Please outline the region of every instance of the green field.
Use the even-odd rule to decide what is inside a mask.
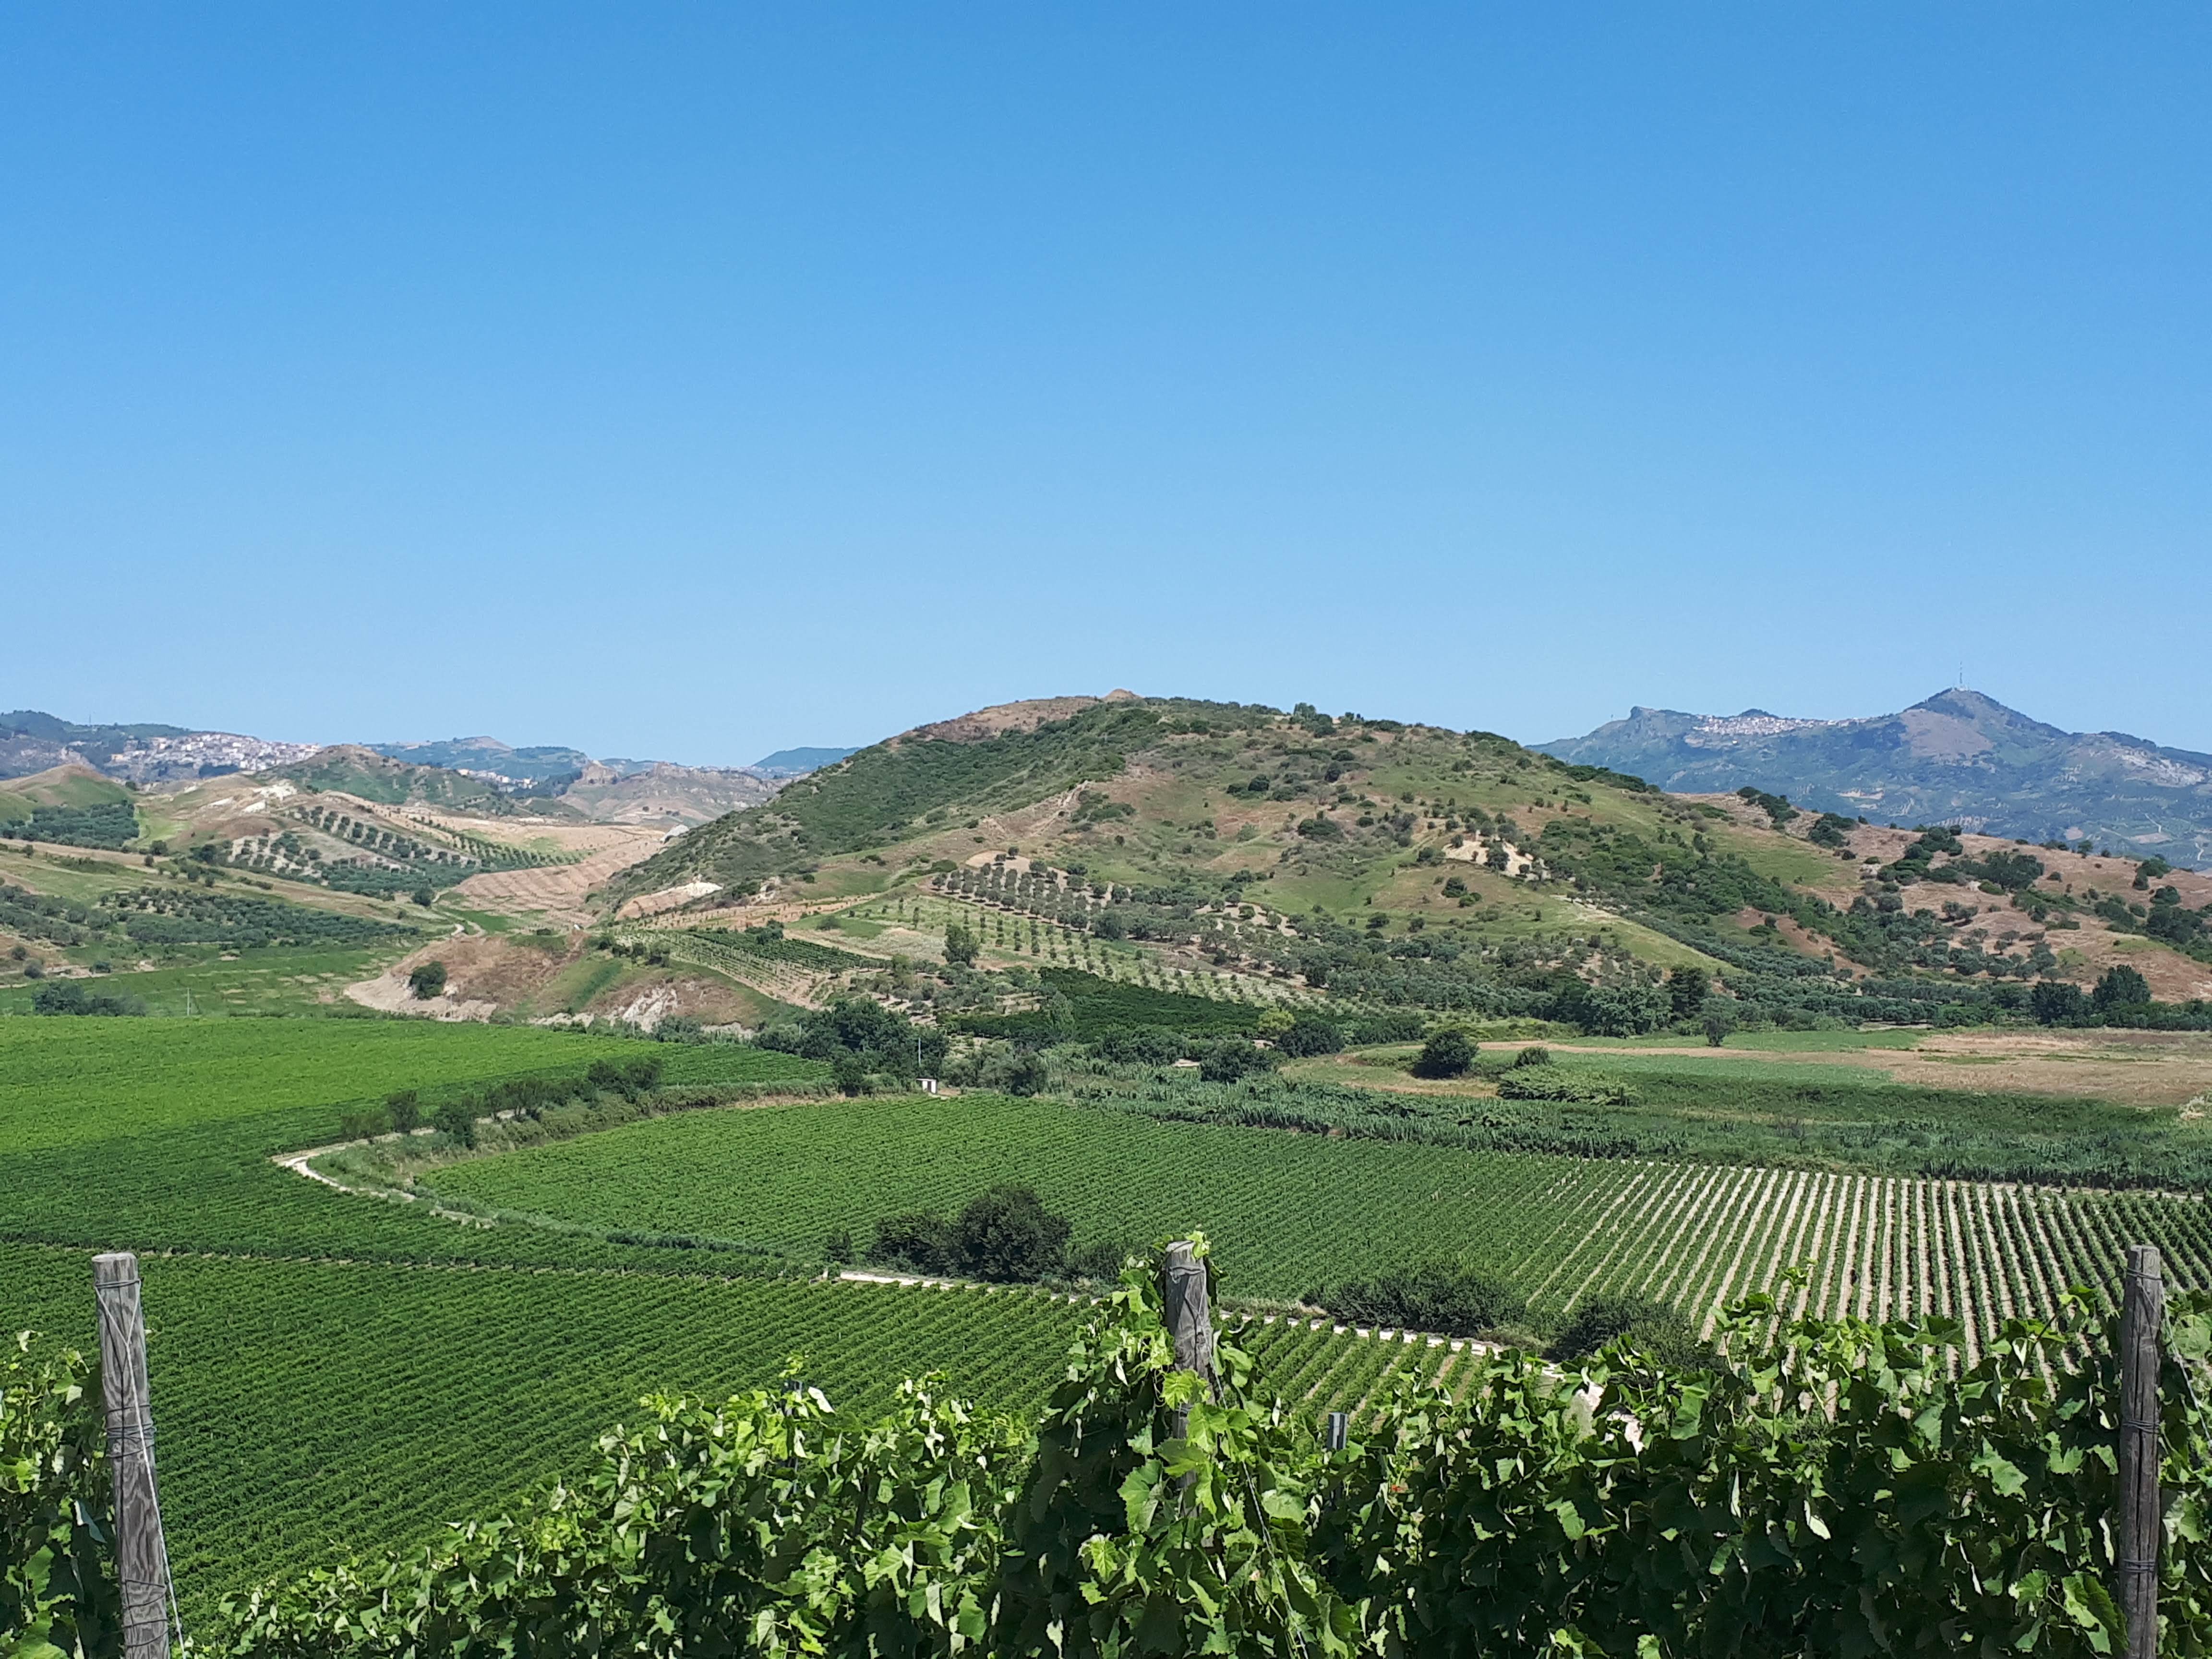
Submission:
[[[2129,1240],[2161,1242],[2179,1284],[2212,1284],[2212,1213],[2195,1198],[2071,1194],[1996,1184],[1721,1164],[1526,1156],[1209,1125],[1172,1124],[1101,1109],[973,1095],[953,1098],[862,1101],[688,1115],[458,1165],[437,1173],[434,1186],[477,1202],[602,1226],[617,1223],[710,1235],[803,1254],[840,1227],[864,1241],[881,1217],[921,1208],[953,1210],[994,1182],[1024,1181],[1074,1222],[1077,1239],[1140,1243],[1200,1226],[1213,1238],[1226,1292],[1286,1300],[1382,1265],[1462,1255],[1520,1287],[1539,1317],[1556,1317],[1591,1296],[1623,1293],[1676,1303],[1700,1316],[1803,1264],[1814,1273],[1805,1298],[1814,1310],[1954,1314],[1986,1341],[2009,1314],[2048,1306],[2069,1285],[2111,1282]]]
[[[444,1521],[491,1512],[535,1484],[588,1467],[595,1436],[660,1389],[717,1395],[769,1382],[793,1353],[843,1408],[863,1419],[884,1406],[901,1377],[935,1370],[989,1409],[1032,1409],[1056,1375],[1082,1309],[1040,1294],[811,1282],[811,1269],[732,1253],[623,1244],[528,1227],[462,1225],[403,1205],[331,1192],[271,1163],[270,1155],[328,1142],[343,1110],[413,1087],[427,1103],[519,1076],[577,1077],[593,1059],[658,1055],[672,1084],[704,1086],[815,1079],[823,1068],[797,1058],[725,1045],[657,1045],[559,1031],[389,1020],[0,1019],[0,1327],[88,1349],[96,1344],[88,1259],[101,1248],[141,1253],[167,1523],[188,1624],[204,1632],[222,1595],[317,1561],[428,1539]],[[1394,1375],[1450,1369],[1453,1352],[1279,1325],[1255,1338],[1319,1405],[1355,1406]]]
[[[788,1355],[804,1354],[806,1376],[862,1418],[886,1406],[899,1377],[944,1370],[962,1390],[1006,1410],[1035,1407],[1057,1369],[1080,1313],[1066,1303],[1030,1293],[913,1293],[896,1287],[720,1279],[629,1272],[517,1270],[185,1256],[143,1261],[150,1380],[161,1437],[163,1507],[188,1618],[246,1583],[369,1547],[428,1540],[442,1521],[489,1512],[534,1486],[587,1467],[593,1437],[651,1393],[671,1389],[717,1397],[773,1379]],[[10,1328],[30,1325],[88,1346],[94,1340],[89,1253],[0,1244],[0,1301]]]
[[[1604,1100],[1499,1098],[1516,1073],[1514,1051],[1492,1049],[1467,1077],[1428,1081],[1408,1074],[1419,1048],[1402,1045],[1293,1062],[1282,1076],[1219,1090],[1124,1069],[1094,1084],[1073,1075],[1074,1092],[1112,1099],[1124,1109],[1184,1121],[1258,1119],[1308,1129],[1419,1139],[1462,1148],[1768,1164],[1884,1175],[2027,1182],[2049,1186],[2199,1191],[2212,1184],[2212,1121],[2187,1105],[2126,1105],[2077,1094],[1923,1087],[1894,1083],[1870,1066],[1782,1059],[1775,1050],[1724,1051],[1712,1056],[1645,1052],[1626,1045],[1593,1054],[1553,1048],[1544,1073],[1587,1088],[1611,1087],[1619,1097]]]
[[[152,1014],[168,1016],[313,1014],[357,1015],[362,1010],[343,998],[344,986],[374,975],[403,946],[325,950],[278,947],[239,952],[234,957],[142,970],[131,968],[99,975],[87,988],[100,994],[137,997]],[[40,985],[20,981],[0,987],[0,1013],[27,1012]],[[109,948],[105,955],[121,959],[124,952]],[[91,958],[90,948],[69,953]]]
[[[1278,1302],[1391,1264],[1456,1254],[1511,1279],[1541,1323],[1597,1294],[1651,1296],[1702,1312],[1809,1264],[1802,1302],[1814,1310],[1955,1314],[1980,1344],[2006,1315],[2045,1306],[2069,1282],[2108,1282],[2127,1242],[2161,1242],[2179,1286],[2212,1283],[2212,1226],[2202,1201],[1724,1164],[1565,1158],[1158,1119],[1131,1102],[1079,1104],[982,1096],[838,1100],[681,1112],[432,1170],[427,1184],[477,1203],[543,1217],[480,1226],[310,1182],[270,1159],[333,1139],[341,1114],[410,1087],[430,1107],[519,1077],[578,1080],[593,1060],[659,1057],[667,1085],[708,1090],[818,1079],[818,1064],[731,1044],[657,1044],[568,1031],[379,1019],[0,1019],[0,1323],[84,1346],[94,1341],[88,1257],[97,1249],[134,1248],[143,1258],[167,1510],[189,1619],[204,1629],[222,1594],[347,1551],[402,1545],[588,1462],[593,1436],[659,1387],[711,1395],[770,1381],[788,1355],[856,1415],[879,1407],[899,1377],[933,1369],[989,1408],[1030,1408],[1049,1384],[1082,1310],[1044,1295],[817,1281],[827,1234],[916,1207],[955,1208],[994,1180],[1029,1181],[1090,1240],[1137,1244],[1200,1226],[1216,1239],[1224,1293]],[[1398,1376],[1456,1376],[1465,1356],[1447,1344],[1382,1339],[1279,1317],[1249,1333],[1273,1382],[1313,1406],[1357,1407]]]

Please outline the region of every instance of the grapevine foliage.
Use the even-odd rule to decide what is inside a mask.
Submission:
[[[106,1656],[120,1650],[119,1604],[104,1522],[107,1499],[96,1370],[76,1351],[33,1358],[31,1335],[24,1332],[0,1363],[0,1652]]]
[[[1046,1413],[1030,1431],[980,1418],[921,1382],[877,1425],[845,1425],[820,1393],[795,1382],[711,1406],[659,1398],[643,1427],[607,1435],[599,1475],[511,1517],[469,1524],[424,1556],[319,1573],[233,1606],[236,1659],[565,1653],[829,1655],[1526,1655],[2111,1654],[2124,1637],[2109,1586],[2118,1395],[2108,1332],[2086,1301],[2069,1299],[2054,1321],[2020,1321],[1957,1375],[1955,1325],[1789,1319],[1765,1297],[1734,1309],[1711,1369],[1669,1371],[1620,1340],[1569,1376],[1511,1352],[1483,1366],[1462,1399],[1407,1389],[1368,1438],[1334,1453],[1262,1388],[1249,1355],[1222,1340],[1215,1385],[1176,1370],[1152,1275],[1137,1270],[1079,1339]],[[2212,1304],[2181,1303],[2164,1389],[2164,1651],[2212,1652],[2212,1425],[2198,1402]]]

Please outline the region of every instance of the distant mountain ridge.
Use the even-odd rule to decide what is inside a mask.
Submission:
[[[1947,690],[1897,714],[1843,720],[1805,720],[1753,708],[1721,717],[1641,707],[1586,735],[1534,746],[1559,759],[1633,774],[1673,793],[1722,793],[1748,786],[1789,797],[1797,805],[1884,823],[1946,823],[1986,834],[2031,840],[2089,841],[2193,868],[2212,865],[2212,756],[2171,748],[2124,732],[2073,733],[2034,720],[1974,690]]]
[[[777,750],[755,767],[688,767],[656,760],[601,759],[566,745],[515,746],[489,735],[395,743],[321,744],[291,743],[157,723],[90,724],[70,721],[39,710],[0,713],[0,780],[33,775],[62,767],[87,766],[110,778],[146,785],[180,785],[237,772],[276,772],[311,787],[336,788],[388,802],[407,799],[459,810],[506,813],[519,810],[565,811],[600,821],[696,824],[769,799],[786,782],[854,752],[843,748],[796,748]]]
[[[766,776],[779,778],[797,777],[836,763],[860,751],[855,747],[799,747],[777,750],[744,769]]]

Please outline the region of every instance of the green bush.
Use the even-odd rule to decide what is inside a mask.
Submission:
[[[1500,1076],[1498,1087],[1501,1098],[1613,1106],[1629,1104],[1635,1098],[1632,1090],[1621,1079],[1601,1073],[1566,1070],[1550,1065],[1516,1065]]]
[[[420,964],[410,972],[408,981],[410,992],[415,999],[423,1000],[434,1000],[443,994],[447,981],[447,971],[442,961],[433,961]]]
[[[34,1356],[31,1333],[15,1336],[0,1363],[0,1652],[25,1656],[114,1656],[122,1653],[119,1600],[110,1552],[111,1481],[105,1465],[105,1435],[97,1367],[74,1350]]]
[[[1200,1059],[1200,1075],[1202,1080],[1215,1083],[1233,1082],[1249,1075],[1270,1070],[1275,1058],[1271,1053],[1243,1038],[1232,1037],[1221,1039],[1206,1048]]]
[[[1042,1057],[1033,1049],[1015,1048],[994,1056],[982,1068],[980,1081],[983,1086],[1025,1098],[1042,1092],[1049,1084],[1049,1070]]]
[[[1300,1011],[1289,1028],[1273,1037],[1278,1052],[1285,1057],[1297,1058],[1337,1053],[1344,1047],[1342,1030],[1337,1024],[1309,1012]]]
[[[1313,1292],[1306,1298],[1340,1319],[1377,1326],[1458,1336],[1480,1336],[1521,1321],[1528,1312],[1525,1299],[1508,1285],[1457,1261],[1436,1261],[1341,1284],[1332,1290]]]
[[[871,1264],[903,1268],[931,1275],[963,1275],[998,1282],[1030,1282],[1059,1277],[1067,1271],[1071,1224],[1066,1218],[1045,1209],[1033,1188],[1017,1183],[993,1187],[969,1201],[956,1218],[921,1211],[879,1220],[866,1258]]]
[[[1563,1323],[1546,1352],[1552,1359],[1576,1364],[1595,1356],[1609,1344],[1626,1339],[1630,1348],[1687,1371],[1701,1369],[1715,1362],[1711,1350],[1699,1340],[1696,1326],[1678,1307],[1630,1297],[1600,1297],[1580,1304]]]
[[[91,992],[80,981],[61,981],[45,984],[33,999],[33,1010],[35,1014],[54,1016],[143,1017],[148,1012],[145,1003],[135,996]],[[38,977],[27,969],[27,977]]]
[[[1412,1067],[1414,1075],[1427,1079],[1449,1079],[1465,1075],[1474,1066],[1477,1052],[1475,1045],[1464,1032],[1450,1027],[1437,1032],[1427,1040]]]
[[[477,1102],[465,1098],[447,1102],[440,1106],[431,1117],[434,1126],[455,1143],[464,1147],[473,1149],[477,1143]]]

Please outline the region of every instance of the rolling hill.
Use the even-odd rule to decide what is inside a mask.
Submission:
[[[1846,720],[1803,720],[1753,709],[1721,718],[1641,707],[1583,737],[1537,745],[1542,752],[1572,763],[1600,765],[1642,776],[1672,792],[1724,792],[1751,786],[1816,810],[1901,825],[1936,823],[2030,842],[2086,841],[2190,867],[2212,866],[2212,756],[2172,749],[2119,732],[2073,733],[2033,720],[1974,690],[1948,690],[1898,714]]]
[[[911,730],[787,786],[775,799],[707,824],[617,878],[605,896],[620,910],[742,921],[775,909],[911,894],[1024,915],[1077,938],[1134,941],[1175,974],[1240,976],[1365,1005],[1544,1015],[1605,1030],[1647,1030],[1679,1012],[1661,975],[1677,967],[1715,975],[1738,1001],[1772,1016],[1919,1018],[1943,1004],[2020,1006],[2035,976],[2090,974],[2117,933],[2161,969],[2161,994],[2195,998],[2212,989],[2203,960],[2169,949],[2124,901],[2111,917],[2095,908],[2136,874],[2133,863],[1988,863],[2007,843],[1975,838],[1930,851],[1902,833],[1809,813],[1781,819],[1744,800],[1670,795],[1633,776],[1533,751],[1501,737],[1358,717],[1121,694],[1014,703]],[[2193,879],[2172,927],[2190,933],[2207,899]]]

